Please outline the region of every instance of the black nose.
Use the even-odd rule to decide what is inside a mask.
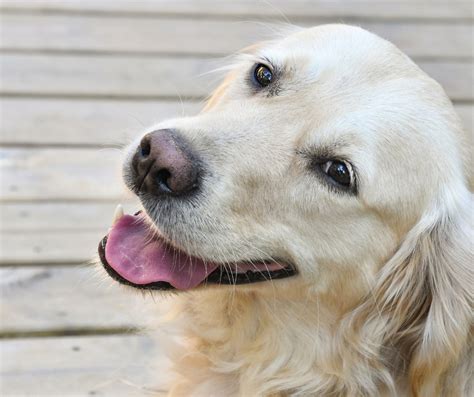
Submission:
[[[146,192],[155,195],[168,195],[179,196],[197,189],[200,172],[200,163],[195,155],[186,142],[183,137],[173,130],[159,130],[150,133],[144,136],[132,160],[133,176],[133,190],[142,193]]]

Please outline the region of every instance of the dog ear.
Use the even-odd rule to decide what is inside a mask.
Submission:
[[[394,255],[383,267],[371,296],[352,314],[351,327],[359,332],[358,351],[366,357],[387,356],[379,351],[374,353],[373,346],[382,346],[396,351],[396,355],[402,356],[409,376],[411,389],[414,396],[442,396],[442,379],[455,365],[467,348],[472,319],[473,289],[472,226],[469,222],[472,217],[472,196],[467,190],[459,197],[446,197],[433,206],[410,231]],[[456,386],[463,390],[469,377],[466,373]]]

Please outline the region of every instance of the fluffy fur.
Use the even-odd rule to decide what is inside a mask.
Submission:
[[[140,197],[150,218],[164,236],[189,253],[230,266],[234,261],[279,257],[296,266],[298,277],[241,286],[204,286],[172,298],[185,338],[184,354],[175,356],[176,378],[171,386],[170,396],[470,396],[474,395],[472,337],[473,275],[472,262],[472,196],[467,187],[468,156],[463,155],[463,133],[452,106],[441,87],[393,45],[361,29],[342,25],[328,25],[294,32],[284,38],[256,46],[241,56],[200,115],[166,121],[148,129],[175,128],[187,139],[208,167],[202,194],[189,202],[163,205],[149,197]],[[357,173],[358,194],[352,195],[333,189],[312,170],[311,159],[322,155],[350,160]],[[272,63],[277,78],[271,89],[259,90],[250,81],[253,66],[258,62]]]

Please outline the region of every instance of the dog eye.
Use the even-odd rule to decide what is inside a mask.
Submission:
[[[352,169],[349,163],[342,161],[335,160],[331,160],[321,164],[321,168],[324,173],[334,182],[338,185],[344,188],[350,188],[353,183],[353,174]]]
[[[259,64],[255,67],[254,72],[254,78],[258,85],[262,86],[260,87],[265,87],[269,85],[273,80],[273,75],[272,71],[268,67],[263,64]]]

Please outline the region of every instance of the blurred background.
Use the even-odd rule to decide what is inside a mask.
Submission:
[[[148,337],[135,333],[143,324],[143,297],[125,292],[121,287],[97,275],[89,261],[94,257],[99,240],[107,231],[116,204],[122,202],[130,212],[137,207],[133,198],[125,193],[120,180],[120,147],[145,130],[147,126],[164,118],[196,113],[202,107],[203,100],[217,82],[216,75],[205,73],[223,64],[221,58],[253,42],[272,37],[274,22],[308,26],[331,22],[343,22],[359,25],[395,43],[444,86],[471,137],[473,125],[473,5],[470,1],[444,0],[257,0],[251,1],[165,0],[1,0],[0,63],[1,67],[0,106],[0,265],[1,300],[0,305],[0,395],[5,396],[93,396],[146,395],[161,382],[159,370],[151,374],[144,369],[151,351],[161,352]]]

